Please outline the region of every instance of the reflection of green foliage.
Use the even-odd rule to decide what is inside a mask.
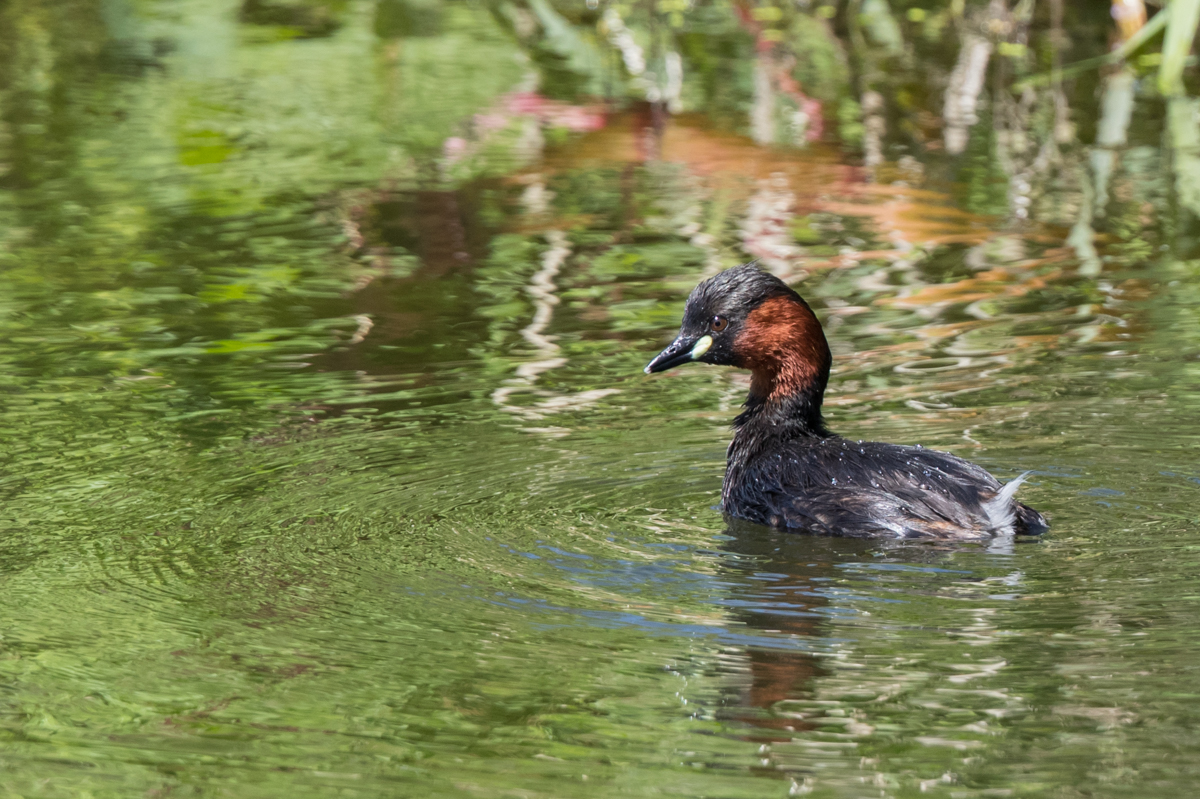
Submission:
[[[990,114],[984,113],[972,130],[967,150],[963,155],[958,175],[961,186],[964,207],[976,213],[985,214],[1005,214],[1007,210],[1007,179],[996,159],[994,149],[996,145],[992,128]]]
[[[450,14],[450,31],[406,62],[372,70],[372,49],[362,47],[361,15],[331,36],[298,44],[241,39],[235,26],[213,30],[179,19],[175,54],[163,70],[88,77],[89,53],[101,52],[103,30],[86,8],[58,6],[47,16],[36,5],[3,8],[19,38],[0,40],[0,111],[4,121],[0,155],[6,192],[0,193],[4,294],[25,309],[0,321],[7,342],[0,355],[10,373],[99,376],[153,374],[175,386],[174,415],[194,420],[235,407],[266,407],[280,397],[276,376],[255,366],[329,350],[356,330],[341,296],[362,272],[361,265],[339,253],[336,227],[315,221],[314,198],[349,181],[379,180],[406,154],[381,141],[389,132],[403,138],[435,121],[442,129],[428,134],[434,143],[514,84],[521,73],[512,47],[481,12]],[[377,98],[394,98],[393,77],[401,98],[424,92],[429,112],[415,118],[384,119]],[[460,52],[466,39],[488,68],[469,80],[453,78],[458,94],[438,83],[448,69],[464,69]],[[207,52],[189,39],[229,48],[220,67],[226,78],[212,77]],[[56,320],[52,337],[37,333],[43,313]],[[126,19],[129,52],[137,52],[138,27]],[[280,76],[286,76],[287,92],[278,91]]]
[[[820,231],[813,227],[813,221],[810,216],[794,218],[790,225],[791,232],[794,239],[798,243],[806,245],[817,244],[823,240],[824,236]]]
[[[1200,0],[1173,0],[1161,13],[1169,15],[1162,51],[1162,60],[1158,77],[1158,89],[1164,95],[1182,94],[1184,87],[1182,78],[1187,58],[1200,29]]]
[[[861,146],[865,130],[862,118],[862,111],[859,103],[851,97],[843,97],[837,105],[838,133],[842,141],[849,146],[854,147]]]
[[[1190,212],[1195,219],[1200,219],[1200,123],[1200,99],[1179,97],[1168,100],[1168,117],[1169,133],[1174,149],[1174,166],[1177,194],[1180,204]]]
[[[382,38],[403,38],[438,35],[442,32],[445,14],[445,4],[436,0],[380,0],[375,9],[374,31],[376,35]]]
[[[226,135],[218,131],[200,130],[202,131],[189,131],[180,136],[180,147],[179,162],[185,166],[194,166],[223,163],[234,151],[234,146]]]
[[[1122,154],[1120,176],[1113,184],[1104,225],[1105,232],[1115,239],[1105,250],[1112,260],[1126,265],[1135,266],[1147,263],[1154,255],[1162,238],[1161,220],[1170,218],[1171,183],[1156,147],[1131,147]]]
[[[690,80],[685,81],[684,98],[692,107],[704,109],[716,126],[727,129],[743,128],[746,112],[753,98],[753,37],[740,26],[729,8],[718,3],[704,3],[689,12],[685,28],[676,37]]]
[[[880,47],[890,55],[896,55],[902,52],[904,46],[903,37],[898,24],[893,16],[886,0],[863,0],[859,9],[859,21],[863,26],[872,45]]]
[[[542,28],[543,36],[533,50],[534,59],[542,69],[544,91],[551,97],[572,98],[582,95],[601,96],[604,92],[604,79],[607,74],[606,62],[600,51],[594,31],[573,26],[548,0],[527,0],[530,9]]]
[[[828,24],[805,14],[795,14],[790,30],[790,42],[796,55],[796,63],[792,73],[806,93],[823,101],[835,101],[847,94],[850,76],[845,54],[842,50],[838,39],[832,35]]]
[[[306,38],[328,36],[341,27],[340,15],[346,11],[346,0],[303,0],[299,2],[283,2],[279,0],[244,0],[240,10],[240,20],[250,24],[276,27],[288,33],[289,37]]]
[[[554,203],[559,212],[566,215],[580,214],[601,216],[601,224],[617,224],[623,211],[626,198],[620,171],[612,168],[572,170],[555,177],[549,186],[555,193]]]
[[[527,295],[525,290],[529,277],[536,269],[537,261],[544,249],[544,244],[529,237],[513,234],[496,236],[491,243],[491,250],[487,263],[480,267],[475,289],[487,297],[486,308],[480,313],[491,320],[491,343],[498,346],[523,323],[528,307]]]
[[[496,96],[513,88],[523,74],[513,45],[484,10],[473,6],[452,5],[446,8],[445,31],[443,35],[402,40],[394,65],[386,65],[384,109],[390,129],[388,138],[423,160],[439,155],[443,142],[455,132],[472,111],[481,110]]]
[[[617,281],[629,277],[666,277],[681,273],[695,272],[703,263],[703,252],[685,242],[673,241],[632,246],[613,246],[592,261],[588,271],[590,277],[601,282]]]

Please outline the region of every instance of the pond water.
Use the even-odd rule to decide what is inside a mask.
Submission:
[[[983,215],[935,163],[899,158],[871,170],[827,140],[802,149],[763,146],[699,113],[663,118],[635,105],[616,111],[533,94],[510,45],[472,5],[449,5],[445,33],[389,46],[376,41],[380,16],[369,4],[333,4],[339,22],[278,31],[223,3],[9,5],[0,183],[0,791],[4,796],[1023,797],[1189,796],[1200,779],[1200,525],[1198,264],[1150,231],[1089,269],[1055,225]],[[823,319],[836,356],[826,419],[841,434],[945,449],[983,464],[1002,479],[1033,472],[1020,497],[1051,519],[1045,540],[1002,546],[942,546],[818,538],[726,524],[717,505],[729,424],[748,386],[744,374],[702,365],[648,378],[640,369],[674,333],[686,294],[700,277],[754,256],[791,279]],[[449,136],[469,116],[499,138]],[[1144,142],[1128,161],[1158,157]]]

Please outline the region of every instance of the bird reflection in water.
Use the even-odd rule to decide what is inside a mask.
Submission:
[[[812,699],[816,680],[825,674],[819,657],[813,654],[819,647],[805,645],[804,639],[818,639],[828,634],[829,588],[841,578],[840,565],[872,558],[880,543],[861,539],[821,537],[776,531],[731,519],[728,534],[733,538],[722,548],[728,555],[722,568],[733,589],[726,600],[732,619],[778,640],[779,646],[752,645],[725,663],[734,695],[728,697],[724,717],[756,727],[746,738],[763,743],[789,740],[794,732],[810,729],[814,726],[793,714],[780,713],[776,707],[783,700]]]

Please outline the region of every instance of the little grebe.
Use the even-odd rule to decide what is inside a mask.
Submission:
[[[645,373],[660,372],[694,360],[751,370],[751,384],[744,411],[735,418],[722,494],[723,508],[728,515],[767,525],[835,535],[907,538],[980,539],[999,534],[1039,534],[1048,528],[1042,515],[1012,498],[1025,475],[1003,485],[979,466],[949,454],[921,448],[873,442],[852,442],[827,431],[820,412],[831,364],[831,354],[819,321],[804,300],[781,280],[749,263],[726,271],[697,285],[687,301],[681,330],[675,341],[648,364]]]

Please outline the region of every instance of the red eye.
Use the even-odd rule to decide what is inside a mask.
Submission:
[[[728,325],[728,321],[725,317],[717,315],[710,320],[710,330],[719,333],[726,329]]]

